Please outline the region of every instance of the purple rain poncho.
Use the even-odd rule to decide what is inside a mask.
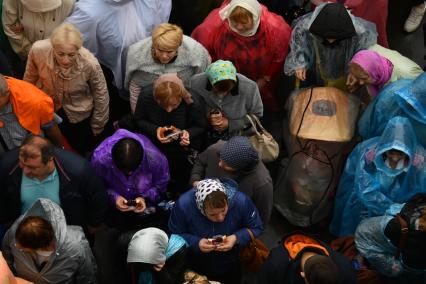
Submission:
[[[143,197],[148,205],[153,205],[162,200],[162,195],[166,192],[166,187],[170,179],[168,162],[166,158],[152,143],[148,138],[143,135],[130,132],[121,128],[111,136],[103,141],[95,150],[91,160],[91,164],[98,176],[102,178],[106,186],[111,203],[115,206],[115,202],[119,195],[127,199],[134,199],[137,197]],[[125,138],[132,138],[138,141],[142,146],[144,154],[141,164],[128,178],[116,167],[111,154],[112,148],[118,141]]]
[[[386,83],[390,82],[394,66],[391,61],[374,51],[366,50],[362,50],[355,54],[350,62],[358,64],[365,72],[367,72],[374,82],[367,86],[368,90],[371,95],[375,97],[379,93]]]

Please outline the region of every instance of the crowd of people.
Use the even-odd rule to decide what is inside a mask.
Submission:
[[[182,11],[183,1],[155,0],[2,0],[2,27],[0,41],[0,283],[204,284],[212,283],[233,284],[242,283],[243,275],[250,270],[256,283],[299,283],[320,284],[367,283],[426,283],[426,73],[414,61],[389,48],[386,31],[388,1],[309,1],[283,3],[251,0],[195,1],[190,6],[195,15]],[[274,207],[293,225],[300,229],[283,235],[277,247],[260,255],[262,235],[269,224]],[[426,0],[412,0],[412,9],[403,27],[408,33],[420,27],[426,8]],[[300,14],[290,19],[285,11],[293,9],[298,5]],[[265,151],[274,151],[274,161],[265,158]],[[247,264],[247,252],[253,257]]]

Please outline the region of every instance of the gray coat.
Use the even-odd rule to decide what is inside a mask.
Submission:
[[[237,85],[231,91],[231,93],[222,98],[215,93],[205,73],[193,75],[189,82],[189,87],[192,95],[200,97],[201,101],[204,101],[207,112],[212,109],[221,109],[223,113],[229,120],[229,130],[231,133],[240,131],[249,125],[245,118],[245,114],[254,114],[258,117],[263,117],[263,105],[257,84],[253,81],[241,74],[237,74]]]
[[[79,284],[96,283],[95,272],[96,274],[96,265],[89,244],[84,235],[82,228],[78,226],[67,226],[66,222],[62,209],[56,204],[46,199],[38,199],[28,211],[17,220],[7,232],[3,241],[3,254],[8,264],[14,271],[15,275],[38,284]],[[15,233],[18,226],[23,219],[28,216],[39,216],[44,218],[52,224],[55,233],[56,243],[56,250],[50,257],[40,272],[37,268],[33,254],[24,252],[15,246]]]
[[[197,157],[191,173],[191,184],[195,181],[201,180],[205,178],[231,178],[238,182],[238,189],[249,196],[257,208],[264,225],[268,224],[271,215],[273,202],[273,183],[269,172],[261,161],[257,165],[255,168],[247,172],[243,171],[229,172],[224,170],[218,166],[219,160],[219,154],[225,143],[225,141],[220,140],[209,147]]]

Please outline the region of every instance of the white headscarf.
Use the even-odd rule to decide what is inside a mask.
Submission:
[[[168,244],[169,239],[166,233],[160,229],[151,227],[151,228],[142,229],[134,234],[129,244],[128,249],[127,262],[130,263],[135,262],[139,262],[151,264],[155,264],[164,263],[166,260],[166,254],[165,254]]]
[[[252,36],[256,33],[260,23],[260,19],[262,11],[262,7],[257,0],[233,0],[218,12],[222,20],[228,19],[229,26],[235,32],[243,36],[247,37]],[[233,27],[231,22],[229,18],[232,12],[237,6],[241,7],[249,11],[253,16],[253,27],[251,30],[241,33]]]

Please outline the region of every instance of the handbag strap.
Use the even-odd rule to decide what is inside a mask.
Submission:
[[[254,119],[251,115],[247,114],[246,115],[246,116],[252,126],[252,127],[257,135],[258,135],[262,134],[258,131],[256,120],[255,122]]]
[[[254,242],[255,238],[253,233],[250,229],[246,228],[246,229],[250,236],[252,242]]]
[[[404,248],[408,237],[409,230],[407,221],[398,214],[396,216],[400,224],[401,230],[400,240],[399,241],[397,250],[395,256],[396,259],[399,259],[401,252]]]

